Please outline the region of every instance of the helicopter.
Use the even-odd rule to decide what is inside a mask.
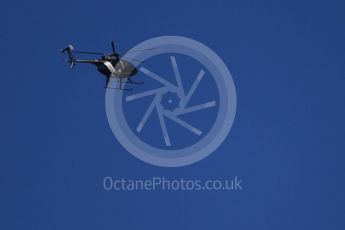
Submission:
[[[71,70],[77,63],[81,63],[92,64],[96,66],[98,71],[106,77],[105,89],[133,90],[131,89],[123,88],[123,83],[125,82],[131,84],[142,84],[145,82],[134,82],[131,78],[135,76],[138,71],[134,64],[129,61],[122,59],[120,54],[116,52],[115,47],[115,41],[111,41],[112,52],[108,54],[99,52],[75,51],[73,45],[68,45],[67,47],[60,50],[62,54],[68,53],[67,54],[69,58],[64,60],[70,63]],[[81,54],[101,55],[100,59],[85,60],[81,59],[77,59],[72,55],[76,53]],[[110,78],[116,78],[119,83],[120,83],[118,88],[110,88],[109,86]],[[144,62],[137,60],[133,60],[142,63]]]

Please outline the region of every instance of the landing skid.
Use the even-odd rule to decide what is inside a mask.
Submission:
[[[123,88],[123,82],[121,78],[118,82],[120,83],[119,86],[120,87],[109,87],[110,77],[111,76],[107,76],[106,81],[106,83],[104,87],[106,89],[120,90],[127,91],[133,90],[130,88]]]
[[[126,83],[133,84],[144,84],[143,80],[142,82],[134,82],[130,79],[129,78],[126,82]]]
[[[110,76],[108,76],[106,80],[106,84],[104,88],[109,89],[121,90],[128,91],[132,90],[132,88],[123,88],[123,83],[134,84],[144,84],[144,82],[135,82],[130,79],[127,79],[124,83],[121,77],[120,79],[116,81],[119,82],[119,87],[107,87],[109,86]]]
[[[142,82],[135,82],[127,80],[126,83],[131,84],[144,84],[143,80]],[[116,81],[121,83],[123,82],[120,81]]]
[[[103,87],[106,89],[118,90],[125,91],[130,91],[134,89],[132,88],[120,88],[116,87],[118,88],[108,87]]]

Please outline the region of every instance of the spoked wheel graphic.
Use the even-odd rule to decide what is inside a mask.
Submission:
[[[170,56],[171,65],[177,85],[173,84],[162,77],[149,70],[145,67],[141,67],[140,71],[149,77],[161,83],[163,87],[143,92],[125,97],[125,101],[129,102],[134,100],[138,100],[144,97],[154,95],[153,99],[136,128],[136,132],[140,133],[144,127],[148,119],[153,116],[151,114],[156,111],[158,115],[161,131],[163,135],[165,144],[167,146],[172,146],[171,139],[172,134],[169,134],[165,120],[169,119],[182,127],[199,136],[203,133],[199,128],[188,123],[178,116],[191,113],[196,113],[201,110],[216,106],[216,101],[214,100],[197,105],[187,107],[188,102],[189,102],[203,77],[205,73],[202,68],[200,71],[189,90],[185,92],[179,69],[176,60],[175,56]]]
[[[230,72],[220,58],[210,49],[197,41],[183,37],[171,36],[164,36],[147,40],[132,48],[123,58],[130,60],[148,60],[158,55],[168,54],[170,67],[173,71],[175,81],[171,82],[167,78],[144,65],[137,66],[138,70],[148,78],[160,83],[161,87],[146,90],[142,92],[129,94],[121,91],[106,90],[106,110],[109,123],[114,134],[123,147],[134,156],[148,163],[159,166],[172,167],[182,166],[194,163],[204,158],[216,150],[229,133],[233,122],[236,110],[236,96],[235,87]],[[206,73],[210,73],[215,83],[218,96],[195,104],[190,104]],[[184,85],[183,77],[178,64],[178,55],[185,55],[201,64],[201,67],[188,86]],[[154,112],[159,122],[159,127],[164,146],[153,146],[139,136],[145,130],[148,122],[154,118]],[[210,128],[206,131],[183,118],[186,114],[195,115],[197,120],[198,113],[217,108],[218,110]],[[144,99],[151,98],[150,102],[144,111],[134,111],[141,114],[139,121],[135,126],[128,124],[124,107],[130,103]],[[174,123],[183,129],[198,137],[197,142],[178,148],[174,148],[175,141],[174,136],[182,135],[168,130],[167,121]],[[148,50],[152,52],[130,52],[136,50]],[[156,138],[160,138],[160,134],[151,135]]]

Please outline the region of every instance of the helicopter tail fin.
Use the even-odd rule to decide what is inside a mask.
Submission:
[[[71,64],[70,68],[73,68],[76,62],[76,60],[73,55],[72,50],[73,52],[74,48],[72,45],[69,45],[69,46],[65,48],[60,50],[63,54],[66,52],[67,52],[68,56],[69,59],[67,59],[65,60]]]

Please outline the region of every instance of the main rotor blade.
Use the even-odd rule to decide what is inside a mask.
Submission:
[[[137,52],[141,52],[151,50],[158,49],[156,48],[148,48],[148,49],[134,50],[129,51],[126,53]]]
[[[129,59],[140,63],[144,63],[146,62],[136,59],[133,58]]]
[[[140,63],[144,63],[144,61],[133,58],[126,57],[130,60],[135,61]],[[123,57],[123,55],[119,54],[117,54],[121,57]]]
[[[77,51],[71,51],[75,53],[89,54],[102,55],[107,55],[105,53],[95,52],[91,52]]]
[[[115,44],[113,40],[111,43],[113,53],[115,53]]]

